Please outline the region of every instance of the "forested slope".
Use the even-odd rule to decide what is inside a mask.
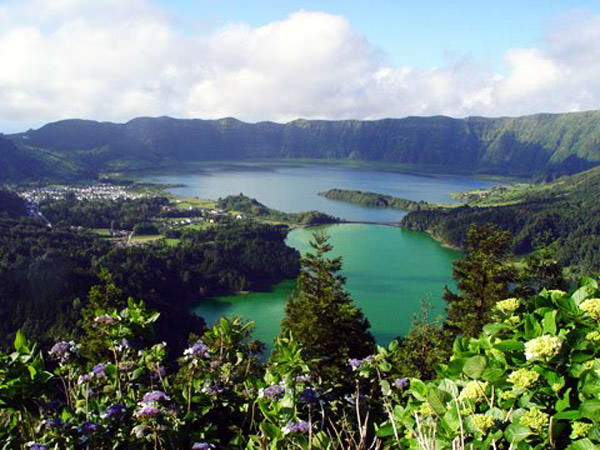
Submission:
[[[468,199],[468,203],[463,207],[411,212],[403,218],[402,225],[413,230],[428,231],[435,236],[453,245],[463,246],[470,225],[491,222],[510,232],[514,239],[514,251],[518,254],[528,253],[538,245],[546,245],[555,244],[557,256],[563,264],[574,266],[587,271],[598,271],[600,267],[600,204],[597,197],[600,192],[600,169],[596,168],[570,177],[565,177],[551,183],[544,183],[524,188],[509,189],[509,188],[480,192]]]
[[[78,120],[66,120],[48,124],[38,129],[8,136],[22,151],[9,157],[13,159],[27,154],[39,161],[62,160],[59,176],[96,174],[100,171],[128,168],[150,168],[169,162],[223,160],[301,158],[343,160],[381,161],[427,167],[435,170],[524,176],[572,173],[586,169],[600,163],[600,111],[564,114],[542,114],[517,118],[500,118],[492,119],[476,117],[457,119],[442,116],[376,120],[372,121],[342,120],[338,121],[298,120],[283,124],[269,122],[247,123],[231,118],[216,120],[157,118],[137,118],[123,124]],[[15,179],[33,176],[28,173],[16,173],[4,169],[0,177]],[[45,166],[50,170],[58,171],[58,166]]]

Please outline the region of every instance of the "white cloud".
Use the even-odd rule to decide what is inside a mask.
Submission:
[[[466,58],[450,60],[440,67],[418,70],[406,65],[393,67],[386,63],[381,53],[342,16],[316,12],[299,11],[284,19],[254,28],[242,23],[233,23],[208,35],[180,34],[173,19],[144,0],[41,0],[21,1],[13,0],[0,5],[0,121],[31,123],[67,117],[81,117],[121,121],[142,115],[164,115],[210,118],[233,116],[248,120],[288,120],[296,118],[371,118],[412,115],[446,114],[455,116],[476,115],[514,115],[545,111],[562,111],[600,108],[600,17],[588,16],[569,17],[563,24],[550,30],[537,48],[508,49],[505,55],[505,75],[494,73],[487,64]]]

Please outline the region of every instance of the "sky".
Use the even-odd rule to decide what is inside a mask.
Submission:
[[[414,115],[485,116],[514,116],[545,112],[562,112],[600,109],[600,1],[543,0],[419,0],[326,0],[0,0],[0,132],[10,133],[38,127],[47,122],[71,117],[121,122],[140,116],[163,116],[208,119],[233,116],[245,121],[311,119],[373,119]]]

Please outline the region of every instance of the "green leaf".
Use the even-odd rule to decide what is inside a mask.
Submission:
[[[280,428],[268,422],[263,422],[260,426],[261,431],[263,432],[265,436],[272,440],[284,438]]]
[[[424,401],[427,395],[428,389],[424,382],[418,379],[410,379],[410,389],[413,394],[417,400]]]
[[[377,436],[382,437],[386,437],[393,436],[394,434],[393,424],[387,424],[377,429]]]
[[[463,367],[463,373],[469,377],[475,379],[479,379],[481,376],[487,365],[487,360],[483,355],[478,355],[470,358],[466,361]]]
[[[547,334],[555,335],[557,330],[556,325],[556,316],[557,310],[553,310],[545,313],[542,321],[542,325],[544,333]]]
[[[525,439],[532,434],[531,430],[529,428],[513,423],[506,428],[505,432],[505,436],[510,443],[513,444],[517,443]]]
[[[380,384],[382,394],[385,396],[387,396],[391,394],[391,390],[390,383],[386,380],[382,380]]]
[[[592,441],[586,438],[587,439],[581,439],[574,442],[570,444],[567,448],[567,450],[594,450],[598,448]]]
[[[14,347],[17,352],[22,353],[26,353],[30,350],[27,347],[27,340],[23,332],[19,329],[16,334],[14,342]]]
[[[600,400],[593,399],[584,401],[580,405],[579,411],[580,411],[582,416],[589,418],[595,421],[600,421]]]
[[[30,374],[30,376],[32,380],[36,378],[35,377],[37,373],[37,371],[33,365],[28,365],[27,368]]]
[[[515,340],[505,340],[495,344],[494,345],[495,348],[501,351],[517,351],[522,350],[524,349],[524,345],[521,341]]]
[[[537,337],[541,336],[542,332],[542,328],[532,314],[527,314],[524,318],[524,331],[525,331],[524,335],[527,340],[530,340]]]
[[[555,407],[558,413],[565,410],[570,407],[570,393],[572,389],[573,388],[568,388],[565,392],[562,398],[557,401]]]
[[[554,415],[555,420],[575,420],[580,419],[582,415],[580,411],[576,410],[564,410]]]
[[[577,306],[586,299],[595,294],[596,289],[597,291],[597,286],[586,284],[581,287],[573,293],[571,297]]]
[[[439,390],[435,388],[431,388],[427,395],[427,401],[431,407],[438,415],[442,416],[447,410],[447,408],[442,401]]]

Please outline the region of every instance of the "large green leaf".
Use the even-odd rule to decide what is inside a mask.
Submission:
[[[513,423],[506,428],[505,433],[506,438],[511,444],[515,444],[525,439],[532,434],[530,429],[521,425]]]
[[[14,342],[14,347],[17,352],[22,353],[27,353],[29,352],[27,340],[23,332],[19,329],[16,334]]]
[[[545,313],[542,321],[543,333],[548,334],[555,335],[557,331],[556,324],[556,316],[557,310],[552,310],[554,311],[549,311]]]
[[[481,376],[487,365],[487,360],[483,355],[478,355],[470,358],[466,361],[463,367],[463,373],[469,377],[475,379],[479,379]]]
[[[567,448],[567,450],[594,450],[598,449],[598,445],[597,447],[591,440],[587,439],[580,439],[570,444]]]
[[[587,400],[582,402],[579,409],[583,417],[586,417],[596,421],[600,421],[600,400],[593,399],[591,400]]]

